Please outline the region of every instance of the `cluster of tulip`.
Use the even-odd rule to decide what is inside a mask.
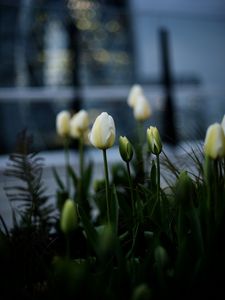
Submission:
[[[90,131],[89,128],[89,117],[87,111],[81,110],[71,118],[69,111],[62,111],[57,115],[56,122],[57,133],[61,136],[66,139],[70,138],[79,139],[81,145],[86,139],[86,143],[91,144],[95,147],[103,151],[103,155],[105,174],[105,181],[106,199],[108,223],[110,223],[109,200],[109,184],[108,165],[107,161],[106,150],[114,145],[116,136],[115,124],[113,118],[106,112],[102,112],[96,119]],[[213,159],[213,160],[225,157],[225,115],[221,123],[222,124],[217,123],[210,125],[207,131],[204,144],[204,151],[206,160]],[[131,89],[127,101],[128,105],[133,109],[133,113],[135,118],[138,122],[142,122],[148,119],[152,113],[148,100],[146,98],[140,85],[135,84]],[[162,145],[158,128],[151,126],[147,130],[147,139],[148,151],[156,156],[157,166],[157,170],[156,174],[157,180],[157,197],[159,203],[160,201],[160,173],[159,156],[162,150]],[[133,156],[133,146],[126,136],[119,136],[119,151],[122,159],[126,164],[127,168],[127,172],[131,193],[132,209],[134,210],[132,181],[130,167],[130,162]],[[74,216],[77,221],[77,214],[75,205],[73,201],[69,199],[65,203],[62,215],[62,230],[65,232],[72,230],[77,222],[74,222]],[[83,171],[83,154],[81,150],[80,157],[80,172],[82,177]]]
[[[75,139],[79,139],[80,144],[84,142],[84,137],[88,137],[88,142],[95,147],[103,151],[103,155],[105,171],[106,198],[108,222],[110,223],[109,202],[109,184],[108,165],[107,161],[106,150],[114,145],[116,136],[116,130],[114,121],[111,115],[106,112],[102,112],[96,119],[92,127],[91,131],[89,131],[89,119],[88,114],[85,110],[81,110],[71,118],[69,111],[62,111],[57,115],[56,122],[57,133],[66,140],[70,137]],[[144,94],[141,86],[136,84],[131,89],[127,99],[128,104],[133,110],[135,119],[139,122],[143,122],[151,116],[151,109],[149,103]],[[160,178],[159,163],[158,159],[162,149],[162,145],[159,133],[157,128],[150,126],[147,130],[147,140],[149,152],[155,154],[157,157],[158,165],[158,179]],[[127,169],[130,186],[131,191],[132,189],[132,185],[130,167],[129,163],[133,156],[133,148],[130,142],[126,136],[119,136],[119,149],[121,157],[127,164]],[[82,176],[83,161],[81,161],[81,157],[83,160],[83,155],[80,151],[80,170]],[[69,204],[65,206],[65,211],[68,211],[68,207],[71,207],[71,200],[67,200]],[[132,192],[130,197],[133,198]],[[160,182],[158,182],[159,186]]]
[[[69,111],[62,111],[57,115],[56,120],[56,127],[58,135],[65,138],[72,137],[70,138],[78,139],[83,136],[87,137],[89,132],[89,117],[87,111],[82,109],[71,117]],[[110,148],[114,144],[115,138],[115,125],[112,117],[105,113],[102,113],[96,120],[91,133],[89,137],[90,142],[96,147],[100,149],[106,148]],[[150,105],[143,92],[143,90],[140,85],[134,85],[131,89],[129,93],[127,102],[129,106],[133,109],[134,116],[137,121],[144,121],[148,119],[152,114]]]
[[[29,151],[24,151],[28,143],[26,139],[22,141],[25,146],[20,147],[24,153],[16,153],[10,157],[12,161],[8,174],[17,180],[16,185],[8,189],[9,201],[19,201],[18,209],[21,221],[17,221],[13,210],[14,226],[12,230],[8,230],[0,213],[0,250],[0,262],[2,273],[2,287],[7,299],[18,297],[25,299],[104,299],[109,300],[118,299],[141,300],[209,298],[220,299],[225,295],[223,280],[225,276],[225,245],[223,236],[225,228],[225,115],[221,124],[217,123],[210,125],[205,136],[204,146],[198,151],[188,152],[183,162],[177,164],[170,161],[166,154],[157,127],[149,126],[145,132],[140,125],[151,116],[151,109],[140,85],[134,85],[128,96],[128,104],[132,109],[140,131],[136,142],[124,135],[118,138],[119,152],[122,159],[120,163],[113,164],[109,174],[107,159],[107,150],[114,145],[116,138],[116,128],[113,118],[106,112],[102,112],[93,123],[91,129],[88,113],[83,109],[71,117],[69,112],[63,111],[58,114],[56,121],[57,132],[64,142],[66,165],[66,182],[62,181],[55,168],[53,172],[57,183],[56,201],[57,211],[48,203],[41,177],[42,169],[41,160]],[[96,180],[91,188],[92,163],[85,163],[84,150],[85,142],[102,151],[105,175],[103,180]],[[71,165],[68,149],[72,138],[79,140],[79,153],[80,163],[78,171]],[[191,170],[185,171],[185,162],[193,162]],[[98,214],[93,214],[92,206],[97,208]],[[166,186],[159,181],[165,179]]]

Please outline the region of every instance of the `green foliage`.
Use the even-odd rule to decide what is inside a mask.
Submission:
[[[16,151],[9,156],[9,162],[5,172],[5,176],[9,177],[13,183],[5,188],[8,199],[12,202],[16,202],[18,212],[21,218],[21,222],[26,226],[35,225],[45,227],[51,226],[53,209],[52,205],[48,204],[48,198],[46,195],[46,190],[42,181],[43,159],[38,157],[37,153],[33,153],[31,149],[32,145],[32,138],[24,130],[18,137]]]
[[[42,184],[40,178],[40,162],[34,154],[13,155],[13,164],[8,173],[25,182],[30,189],[25,191],[17,188],[23,219],[28,220],[32,212],[31,220],[38,219],[38,230],[35,222],[31,221],[31,226],[25,227],[20,223],[9,232],[1,216],[0,247],[0,260],[5,276],[4,283],[7,288],[14,285],[16,295],[28,299],[48,298],[63,299],[138,299],[164,299],[168,298],[189,299],[200,297],[218,298],[219,294],[225,295],[224,285],[222,280],[225,276],[225,242],[223,237],[225,230],[225,166],[223,160],[205,160],[200,150],[186,153],[184,160],[171,161],[165,153],[161,153],[158,162],[155,156],[147,156],[140,144],[136,150],[136,156],[129,171],[125,162],[112,166],[109,187],[109,199],[110,223],[107,217],[105,178],[92,183],[93,164],[84,166],[82,178],[71,165],[67,165],[66,172],[69,176],[70,188],[67,187],[55,169],[53,173],[58,187],[56,194],[59,216],[55,221],[54,231],[44,230],[45,224],[41,215],[46,216],[43,207],[46,203],[42,197]],[[63,204],[69,196],[75,201],[78,210],[77,225],[68,235],[60,231],[59,221]],[[39,205],[32,211],[32,202],[41,201]],[[97,209],[97,214],[92,216],[90,207]],[[15,193],[9,200],[14,201],[16,197]],[[23,276],[19,277],[19,270],[22,270]],[[157,176],[160,169],[160,179]],[[33,269],[36,273],[32,274]]]

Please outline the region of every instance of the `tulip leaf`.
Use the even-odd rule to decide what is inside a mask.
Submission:
[[[157,185],[156,180],[157,182],[157,173],[155,161],[153,159],[152,164],[150,176],[151,182],[151,188],[154,190],[156,190]]]
[[[123,194],[118,192],[117,191],[117,195],[119,206],[123,214],[124,218],[128,219],[126,220],[131,220],[132,216],[132,212],[131,205],[130,206],[127,202],[127,199],[125,199]],[[130,198],[129,199],[130,201]]]
[[[53,167],[52,170],[53,171],[53,175],[58,185],[58,186],[61,190],[65,190],[65,187],[61,179],[60,178],[58,173],[55,167]]]
[[[91,182],[93,170],[93,164],[94,163],[90,162],[87,167],[84,173],[85,191],[87,192]]]
[[[77,189],[78,185],[78,179],[73,169],[69,164],[67,167],[67,169],[68,173],[71,178],[75,189]]]
[[[190,228],[191,228],[194,241],[196,244],[196,249],[199,253],[199,255],[202,255],[204,250],[202,234],[201,229],[201,224],[200,224],[198,216],[195,208],[193,207],[189,214],[190,222]]]
[[[57,198],[57,206],[59,210],[60,211],[61,211],[63,206],[65,202],[69,197],[68,192],[63,190],[61,191],[62,190],[58,190],[56,194]]]
[[[90,244],[95,252],[98,254],[98,234],[96,230],[92,224],[89,220],[84,210],[80,207],[79,208],[79,213],[81,220],[82,223],[86,234],[87,235],[87,239]]]
[[[115,186],[114,184],[112,188],[111,207],[111,213],[110,215],[111,221],[114,227],[115,231],[115,233],[117,233],[118,227],[119,208],[117,193]]]

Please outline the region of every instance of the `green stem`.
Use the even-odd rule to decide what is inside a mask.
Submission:
[[[143,126],[143,122],[141,121],[137,121],[137,144],[135,148],[135,151],[137,163],[137,177],[139,181],[139,182],[143,183],[144,181],[145,174],[144,167],[143,150],[144,138],[143,133],[144,131]]]
[[[223,166],[222,164],[222,160],[221,163],[221,174],[222,180],[223,188],[225,188],[225,158],[223,158]]]
[[[84,172],[84,149],[83,136],[82,134],[79,140],[79,158],[80,162],[79,160],[80,173],[79,188],[79,200],[81,204],[81,202],[83,197],[82,193],[83,189],[83,185],[82,185],[84,178],[83,180]]]
[[[68,170],[70,162],[69,151],[69,140],[70,139],[66,138],[64,140],[64,152],[65,156],[66,172],[66,185],[68,194],[70,194],[70,186],[69,175]]]
[[[132,211],[132,218],[134,218],[134,208],[135,210],[134,205],[134,199],[133,188],[131,174],[130,170],[130,166],[129,162],[126,162],[127,167],[128,177],[129,184],[131,195]]]
[[[220,189],[221,171],[220,162],[218,159],[214,161],[214,170],[215,176],[214,174],[215,181],[213,187],[213,192],[214,198],[211,200],[214,202],[214,206],[215,212],[214,214],[215,224],[218,220],[219,222],[219,218],[221,211],[220,200]]]
[[[134,201],[134,197],[132,181],[130,169],[130,165],[129,162],[126,162],[127,168],[128,178],[130,190],[131,195],[132,211],[132,233],[133,243],[132,243],[134,246],[135,242],[135,212]]]
[[[223,160],[223,177],[225,181],[225,157]]]
[[[142,121],[138,121],[137,123],[137,127],[138,139],[139,139],[138,141],[141,146],[143,143],[144,138],[143,137],[144,128],[143,127],[143,123]]]
[[[214,185],[214,177],[215,175],[213,169],[213,163],[211,159],[210,159],[207,155],[205,159],[204,172],[204,177],[206,188],[206,200],[205,217],[206,231],[207,239],[209,242],[211,238],[211,234],[214,222],[213,220],[214,218],[214,214],[212,194],[212,185]]]
[[[161,210],[160,195],[160,166],[159,155],[156,155],[157,169],[157,202],[159,206],[159,217],[161,220],[161,214],[162,214]]]
[[[105,178],[106,194],[106,198],[107,214],[107,220],[110,225],[110,221],[109,204],[109,182],[108,167],[107,160],[106,149],[103,149],[103,156],[104,162]]]
[[[66,258],[69,259],[70,259],[70,241],[69,236],[67,233],[65,237],[66,239]]]
[[[84,145],[83,140],[83,136],[82,134],[79,140],[79,151],[80,167],[80,177],[83,178],[84,170]]]

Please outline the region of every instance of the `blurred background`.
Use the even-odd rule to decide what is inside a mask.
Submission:
[[[206,129],[212,122],[221,122],[225,111],[225,0],[219,0],[48,0],[0,0],[0,200],[0,211],[7,224],[12,224],[12,214],[10,204],[6,196],[5,187],[14,184],[12,179],[4,177],[4,173],[8,160],[8,154],[14,151],[17,134],[26,127],[34,138],[34,150],[40,151],[45,160],[45,167],[43,171],[43,179],[49,195],[55,205],[56,184],[52,171],[52,166],[56,167],[60,175],[65,181],[65,159],[63,153],[62,139],[57,136],[55,129],[56,114],[65,109],[74,112],[83,107],[89,111],[92,121],[101,111],[106,111],[112,115],[116,123],[117,135],[126,135],[131,138],[135,136],[135,123],[132,110],[127,106],[127,98],[131,86],[136,83],[141,85],[153,111],[152,117],[145,122],[145,126],[157,126],[163,139],[165,148],[170,150],[171,157],[175,156],[184,145],[203,142]],[[87,159],[95,161],[94,178],[102,178],[103,172],[101,152],[89,147]],[[120,161],[118,148],[108,150],[109,163]],[[78,165],[78,157],[74,150],[71,154],[71,162],[75,169]]]
[[[203,140],[206,128],[213,122],[220,122],[225,112],[225,0],[219,0],[67,0],[0,0],[0,154],[6,154],[13,151],[17,133],[24,128],[29,128],[29,132],[34,135],[35,147],[37,151],[60,149],[63,141],[55,133],[55,116],[59,111],[64,109],[75,111],[81,108],[88,109],[93,119],[100,111],[106,111],[112,115],[116,124],[118,134],[132,135],[134,126],[132,112],[126,104],[129,88],[135,83],[141,84],[153,110],[153,115],[146,125],[157,125],[165,141],[175,143],[191,140]]]

